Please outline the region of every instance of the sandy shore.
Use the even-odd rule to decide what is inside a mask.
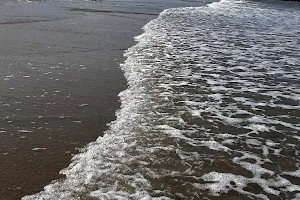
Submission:
[[[31,3],[27,2],[5,1],[0,3],[0,78],[1,82],[0,93],[0,161],[0,200],[16,200],[27,194],[36,193],[53,180],[61,178],[58,172],[69,164],[73,154],[77,153],[79,148],[94,140],[106,130],[106,124],[115,119],[115,111],[120,106],[118,100],[118,93],[126,88],[126,82],[118,65],[123,62],[123,52],[135,43],[133,37],[140,34],[142,26],[155,17],[165,8],[172,7],[199,5],[199,2],[189,2],[173,0],[155,1],[150,2],[142,1],[96,1],[88,2],[80,1],[71,3],[66,1],[44,1]]]

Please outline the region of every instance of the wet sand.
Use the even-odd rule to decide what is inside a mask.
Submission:
[[[79,148],[101,136],[107,127],[106,124],[115,119],[115,110],[119,108],[118,93],[126,88],[126,82],[122,72],[119,68],[119,64],[123,62],[123,52],[134,43],[133,37],[141,33],[142,26],[152,19],[156,17],[159,12],[168,7],[188,6],[199,5],[196,1],[192,2],[164,0],[151,2],[141,1],[95,1],[91,2],[43,1],[31,3],[27,2],[3,1],[0,5],[0,110],[0,200],[16,200],[27,194],[36,193],[53,180],[61,178],[58,172],[69,164],[73,154],[77,153]]]

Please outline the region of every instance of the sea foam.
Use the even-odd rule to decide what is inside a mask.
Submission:
[[[299,173],[299,132],[300,92],[299,88],[300,64],[298,57],[300,53],[299,44],[300,17],[298,8],[275,7],[261,3],[225,0],[198,8],[180,8],[166,10],[144,27],[145,32],[136,38],[138,43],[125,52],[126,60],[121,66],[128,81],[128,89],[120,93],[121,107],[116,114],[118,119],[111,123],[104,136],[91,143],[79,154],[74,156],[69,167],[61,171],[67,178],[55,181],[44,188],[43,192],[30,196],[26,196],[22,200],[43,199],[154,199],[209,199],[227,194],[239,195],[247,199],[296,199],[300,198]]]

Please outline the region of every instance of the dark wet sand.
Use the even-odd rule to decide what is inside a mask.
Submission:
[[[62,1],[58,2],[45,1],[33,3],[10,1],[1,2],[0,7],[0,110],[0,170],[0,200],[16,200],[27,194],[36,193],[53,180],[61,178],[58,172],[69,164],[72,155],[89,142],[93,141],[107,129],[106,124],[115,119],[115,111],[120,105],[118,101],[118,93],[126,88],[126,81],[118,65],[124,61],[123,52],[134,43],[133,37],[141,33],[141,27],[156,16],[159,12],[168,7],[187,6],[197,5],[197,2],[190,2],[165,0],[148,2],[144,1],[101,1],[85,2],[81,1],[70,3]]]

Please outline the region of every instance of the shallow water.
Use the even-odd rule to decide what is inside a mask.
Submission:
[[[66,179],[46,186],[44,191],[36,195],[23,198],[24,200],[37,199],[206,199],[300,199],[299,147],[300,93],[299,87],[300,79],[299,43],[300,17],[299,7],[294,7],[239,1],[222,1],[207,6],[192,8],[170,9],[165,11],[157,18],[145,26],[145,33],[137,37],[138,44],[126,51],[127,60],[122,66],[130,88],[119,94],[123,105],[117,113],[117,120],[111,123],[105,135],[89,145],[82,153],[75,156],[70,166],[61,172],[66,175]]]
[[[115,110],[119,108],[118,93],[126,88],[126,82],[122,72],[119,68],[119,63],[124,61],[122,52],[134,44],[133,37],[141,33],[141,27],[157,16],[129,14],[133,11],[158,14],[166,7],[179,6],[179,1],[166,1],[154,4],[143,1],[95,1],[67,0],[53,1],[49,0],[41,1],[20,1],[9,0],[0,2],[0,112],[0,200],[11,200],[20,199],[23,195],[36,193],[53,180],[64,177],[57,172],[68,166],[71,157],[82,147],[86,144],[97,139],[107,129],[106,124],[115,119]],[[111,13],[71,11],[79,9],[111,10]],[[187,6],[196,3],[188,1]]]
[[[300,78],[300,46],[299,42],[300,18],[299,7],[243,1],[222,1],[202,7],[171,9],[165,11],[157,18],[145,26],[145,33],[137,37],[138,44],[126,52],[127,61],[121,65],[129,85],[128,89],[120,94],[122,105],[117,114],[117,120],[111,123],[105,135],[89,145],[82,153],[75,156],[70,166],[60,172],[66,175],[66,179],[49,185],[41,193],[23,198],[24,200],[37,199],[226,199],[300,199],[299,147],[300,131],[300,92],[299,88]]]
[[[82,153],[75,156],[70,166],[61,172],[66,175],[66,179],[46,186],[44,191],[33,196],[24,197],[23,199],[200,199],[300,199],[299,145],[300,133],[300,89],[299,49],[300,11],[296,4],[272,4],[242,1],[223,1],[206,6],[191,8],[168,9],[144,27],[145,33],[137,37],[138,44],[126,51],[127,60],[121,65],[129,85],[128,89],[119,94],[123,106],[117,113],[117,120],[111,123],[105,135],[89,145]],[[62,115],[61,105],[72,96],[66,88],[67,82],[56,84],[69,74],[68,82],[78,80],[90,80],[90,75],[94,73],[91,63],[66,62],[63,57],[51,56],[48,43],[45,48],[39,47],[49,59],[59,61],[51,66],[16,59],[20,55],[10,54],[13,62],[7,64],[3,74],[1,102],[3,123],[14,123],[1,129],[1,135],[14,131],[19,134],[21,140],[38,130],[43,129],[53,130],[56,125],[49,126],[40,113],[44,109],[35,109],[31,99],[35,97],[38,106],[44,106],[58,122],[56,132],[62,129],[60,119],[77,127],[85,116],[85,108],[90,123],[89,107],[95,102],[88,98],[80,98],[69,101],[67,112],[74,110],[73,118],[66,114]],[[30,123],[20,122],[18,112],[25,112]],[[30,150],[35,152],[44,151],[44,147],[34,144]],[[70,31],[75,29],[55,26],[55,32]],[[84,90],[72,87],[74,93],[79,95]],[[48,88],[43,81],[52,82],[53,88]],[[26,48],[22,47],[21,55],[26,56]],[[47,19],[58,19],[48,14]],[[90,39],[95,36],[88,30]],[[9,117],[12,108],[16,113]],[[59,91],[55,86],[64,85]],[[33,25],[33,29],[42,27]],[[46,24],[42,29],[48,30]],[[86,125],[91,128],[94,123]],[[34,31],[29,31],[31,37]],[[55,124],[56,120],[49,120]]]

